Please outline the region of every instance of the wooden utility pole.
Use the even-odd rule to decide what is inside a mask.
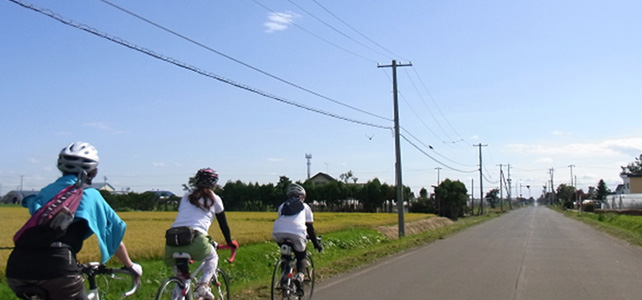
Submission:
[[[480,144],[474,145],[473,146],[479,147],[479,164],[480,184],[480,207],[479,212],[481,216],[484,212],[484,204],[483,185],[482,160],[482,153],[481,148],[482,146],[486,146],[488,145],[484,145]]]
[[[500,164],[500,189],[499,187],[500,193],[500,205],[502,213],[504,211],[503,192],[503,184],[504,176],[502,168],[502,166],[504,165]]]
[[[404,64],[397,64],[396,60],[392,60],[392,65],[378,65],[379,68],[386,67],[391,67],[393,76],[393,94],[394,116],[395,145],[396,161],[395,167],[396,171],[396,189],[398,216],[398,233],[399,237],[403,237],[405,235],[404,212],[404,206],[401,164],[400,136],[399,129],[398,93],[397,88],[397,80],[396,71],[397,67],[412,66],[412,63]]]

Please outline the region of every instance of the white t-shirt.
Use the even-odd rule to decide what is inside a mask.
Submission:
[[[175,221],[171,227],[190,226],[196,230],[207,235],[208,234],[208,230],[216,214],[224,211],[224,208],[222,200],[218,195],[214,194],[214,204],[210,207],[209,211],[206,211],[197,206],[190,203],[188,197],[190,193],[186,193],[182,198],[179,207],[177,216]],[[203,203],[204,199],[202,198],[198,200]]]
[[[279,217],[275,221],[273,225],[273,233],[287,233],[294,234],[300,236],[304,238],[307,236],[307,230],[305,223],[313,223],[313,215],[312,211],[310,207],[307,203],[303,203],[304,209],[300,212],[298,214],[286,216],[287,215],[281,215],[281,211],[283,204],[279,205],[278,212]]]

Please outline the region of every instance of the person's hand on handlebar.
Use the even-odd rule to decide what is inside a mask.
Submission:
[[[138,278],[142,277],[143,271],[143,269],[141,265],[136,263],[131,263],[133,264],[129,267],[126,267],[126,266],[122,268],[131,272],[137,276]]]
[[[237,241],[236,240],[232,240],[231,243],[227,243],[228,246],[234,248],[234,249],[238,249],[239,247],[239,245]]]

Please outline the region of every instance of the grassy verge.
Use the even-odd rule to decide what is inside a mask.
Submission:
[[[483,216],[464,218],[450,225],[397,239],[390,239],[374,229],[362,226],[358,227],[344,228],[337,231],[323,233],[324,252],[313,254],[318,282],[364,265],[371,263],[388,256],[444,237],[497,216],[499,214],[490,214]],[[275,262],[279,255],[278,248],[274,242],[269,241],[243,245],[238,251],[236,261],[232,264],[228,264],[222,261],[230,253],[226,251],[219,251],[221,266],[231,277],[233,298],[246,300],[259,299],[269,299],[269,286]],[[151,259],[138,261],[144,267],[144,275],[141,289],[134,295],[126,299],[153,299],[157,289],[163,279],[170,275],[170,269],[158,260]],[[126,291],[126,283],[121,284],[114,280],[109,280],[102,283],[101,288],[108,282],[110,294],[114,291]],[[0,295],[13,295],[5,282],[0,282]],[[102,297],[108,300],[113,298],[108,297]]]
[[[585,223],[599,230],[635,245],[642,246],[642,216],[619,215],[614,213],[592,213],[582,212],[581,214],[574,210],[563,210],[556,208],[554,208],[569,217]]]

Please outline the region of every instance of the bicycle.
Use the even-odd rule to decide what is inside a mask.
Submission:
[[[180,252],[176,252],[171,256],[174,258],[176,266],[181,273],[181,276],[172,276],[163,281],[159,288],[155,299],[158,300],[193,300],[192,293],[195,287],[195,284],[198,280],[197,276],[204,266],[202,262],[191,274],[189,268],[189,264],[193,263],[191,257],[188,253]],[[230,300],[229,281],[229,276],[221,268],[217,268],[215,273],[211,281],[212,293],[216,300]],[[238,245],[235,240],[234,242],[237,246],[220,245],[214,241],[210,243],[217,249],[231,249],[230,258],[225,261],[231,263],[234,261]]]
[[[121,297],[127,297],[132,295],[136,292],[140,285],[140,278],[136,273],[131,270],[123,268],[108,268],[104,265],[97,262],[88,262],[90,263],[80,264],[82,273],[87,276],[87,280],[89,287],[87,291],[87,296],[89,300],[101,300],[101,293],[97,284],[96,278],[100,275],[109,275],[109,278],[121,278],[116,275],[119,274],[130,276],[131,282],[131,289],[123,293]],[[36,300],[48,300],[50,299],[47,291],[37,286],[31,286],[20,292],[22,295],[21,299]]]
[[[301,283],[304,294],[300,296],[296,294],[296,285],[294,276],[297,274],[296,265],[296,257],[295,259],[291,240],[285,240],[280,246],[281,257],[276,261],[272,277],[271,292],[271,299],[275,300],[279,299],[284,300],[296,300],[311,299],[313,294],[315,279],[315,273],[313,260],[310,252],[306,252],[307,269],[304,273],[304,277]],[[317,240],[320,246],[322,240],[321,236],[317,236]]]

